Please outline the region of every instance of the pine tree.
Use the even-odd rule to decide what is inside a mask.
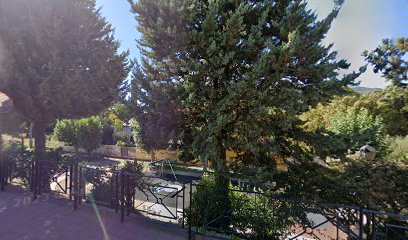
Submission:
[[[294,154],[293,142],[296,138],[301,122],[297,116],[316,104],[342,92],[346,86],[353,83],[360,73],[356,73],[340,76],[338,71],[348,69],[349,65],[345,60],[337,60],[335,51],[331,51],[332,45],[324,46],[322,42],[340,10],[342,1],[336,1],[336,7],[327,17],[319,22],[315,13],[308,9],[305,0],[283,0],[279,1],[259,0],[254,1],[242,0],[213,0],[209,1],[193,0],[188,8],[181,8],[175,4],[185,1],[164,1],[142,0],[133,7],[139,21],[139,30],[143,35],[140,45],[144,51],[144,55],[156,68],[145,68],[146,73],[170,74],[171,80],[179,90],[179,96],[186,127],[192,136],[191,146],[196,156],[209,160],[214,164],[216,176],[217,189],[220,195],[227,196],[228,188],[228,168],[226,160],[226,149],[232,149],[247,160],[262,161],[264,157],[271,158],[275,154],[289,156]],[[228,213],[228,201],[220,201],[220,212]],[[228,221],[220,220],[219,226],[228,228]]]
[[[408,84],[408,62],[405,57],[405,55],[408,51],[408,38],[397,38],[396,41],[389,39],[384,39],[381,45],[372,51],[371,52],[365,51],[363,55],[365,59],[369,64],[373,65],[375,73],[381,72],[384,78],[389,81],[396,86],[402,87],[406,87]]]
[[[57,119],[74,118],[95,114],[112,103],[116,90],[128,74],[127,53],[119,53],[119,43],[113,38],[113,29],[100,14],[100,10],[95,8],[95,0],[33,0],[29,1],[19,0],[6,0],[0,2],[0,42],[2,55],[0,90],[4,92],[14,100],[16,109],[23,114],[26,119],[34,123],[35,149],[39,160],[43,158],[45,149],[45,128]]]
[[[168,147],[170,142],[172,146],[177,145],[180,128],[182,124],[180,103],[179,103],[176,89],[178,84],[175,79],[179,76],[179,67],[182,60],[180,52],[185,46],[186,38],[186,23],[185,21],[188,17],[187,0],[160,0],[156,1],[144,0],[136,2],[130,1],[133,11],[136,15],[138,23],[138,31],[142,33],[142,38],[137,42],[142,52],[142,60],[141,65],[137,64],[133,70],[131,88],[131,104],[135,110],[138,123],[139,121],[141,132],[141,141],[144,149],[151,152],[154,160],[154,150],[157,149]]]
[[[179,125],[180,121],[179,116],[176,93],[174,84],[166,82],[162,83],[153,80],[146,74],[141,71],[143,71],[140,65],[136,64],[132,76],[130,105],[132,110],[133,110],[140,127],[140,141],[142,148],[151,153],[152,157],[152,160],[155,160],[155,150],[162,149],[173,146],[177,143],[177,137],[179,129]]]
[[[300,122],[297,116],[319,102],[343,91],[344,87],[352,83],[359,74],[355,73],[340,77],[337,70],[346,69],[350,66],[345,60],[336,60],[336,52],[331,50],[332,45],[325,46],[321,43],[340,9],[341,3],[323,20],[317,21],[316,14],[307,9],[307,3],[299,0],[273,1],[260,0],[256,1],[226,1],[222,0],[204,1],[193,1],[191,41],[186,50],[188,58],[184,67],[187,71],[182,76],[182,98],[187,109],[187,119],[193,130],[193,148],[197,154],[209,159],[216,164],[215,168],[219,186],[224,184],[228,171],[225,155],[227,149],[232,149],[248,158],[258,159],[266,153],[275,153],[286,156],[294,155],[291,142],[296,138],[297,127]]]

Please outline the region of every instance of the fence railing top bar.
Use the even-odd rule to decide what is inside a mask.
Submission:
[[[286,197],[268,194],[263,193],[263,192],[243,190],[237,189],[231,189],[231,188],[228,190],[235,192],[245,193],[252,194],[261,195],[266,197],[275,199],[281,201],[294,202],[311,204],[327,206],[328,207],[334,207],[352,209],[356,210],[360,210],[363,208],[359,207],[350,205],[340,204],[324,203],[316,201],[308,200],[295,199]],[[214,188],[213,186],[209,186],[197,184],[193,182],[192,185],[197,187],[210,188]]]
[[[408,230],[408,226],[404,226],[391,224],[386,224],[387,227],[398,228],[399,229]]]
[[[371,213],[377,215],[382,215],[390,217],[398,218],[404,220],[408,220],[408,216],[406,215],[401,215],[399,214],[373,210],[362,208],[363,207],[341,204],[326,203],[310,200],[306,200],[296,199],[278,196],[276,195],[266,194],[262,192],[242,190],[238,189],[229,189],[230,191],[237,192],[252,194],[259,195],[269,198],[270,198],[283,202],[289,202],[293,203],[306,204],[315,205],[323,207],[340,208],[346,210],[362,211],[364,213]],[[216,189],[212,186],[208,186],[199,184],[192,181],[191,185],[196,187],[211,188]]]
[[[378,216],[378,215],[382,215],[390,217],[399,218],[399,219],[408,220],[408,215],[402,215],[394,213],[385,212],[381,211],[378,211],[366,209],[363,209],[361,210],[365,213],[369,213],[374,214]]]

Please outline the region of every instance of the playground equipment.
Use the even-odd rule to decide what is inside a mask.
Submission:
[[[164,160],[158,160],[151,163],[148,165],[155,169],[157,169],[157,176],[160,178],[164,177],[163,176],[164,169],[165,165],[167,165],[169,166],[173,176],[177,182],[177,178],[172,166],[171,162],[167,159],[162,159]]]

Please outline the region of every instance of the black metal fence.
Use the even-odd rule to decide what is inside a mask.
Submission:
[[[121,213],[121,219],[124,220],[124,214],[136,213],[153,216],[157,219],[169,219],[184,224],[185,195],[186,189],[185,184],[179,185],[171,183],[160,178],[143,174],[133,174],[122,171],[117,171],[94,168],[86,167],[80,167],[81,176],[80,180],[81,192],[81,198],[87,202],[112,208]]]
[[[190,237],[195,234],[208,235],[221,235],[225,237],[233,236],[245,239],[355,239],[370,239],[374,240],[383,239],[408,240],[408,216],[370,210],[358,207],[335,204],[328,204],[302,200],[286,199],[259,191],[250,191],[243,187],[232,187],[227,194],[220,195],[218,190],[214,186],[195,182],[181,183],[143,174],[133,174],[120,170],[110,170],[72,164],[35,169],[35,163],[27,161],[17,167],[15,163],[2,165],[2,184],[6,185],[12,181],[31,187],[36,184],[41,186],[41,192],[53,192],[67,196],[67,200],[72,201],[74,210],[84,202],[114,209],[120,216],[121,221],[125,220],[125,215],[140,214],[162,221],[177,223],[183,228],[188,227]]]
[[[187,221],[192,233],[205,235],[224,234],[245,239],[323,239],[328,240],[353,239],[370,239],[374,240],[383,239],[408,240],[408,216],[370,210],[359,207],[336,204],[330,204],[304,200],[288,199],[258,191],[241,190],[246,187],[232,187],[227,196],[217,194],[217,190],[214,186],[192,183],[190,189],[191,204],[187,216]]]

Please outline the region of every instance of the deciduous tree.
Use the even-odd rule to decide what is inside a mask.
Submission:
[[[35,146],[38,158],[44,157],[45,147],[45,130],[48,125],[57,119],[72,118],[95,114],[111,104],[114,92],[126,77],[128,73],[127,58],[128,53],[119,53],[119,43],[113,38],[113,29],[100,14],[100,10],[95,7],[95,0],[6,0],[0,2],[0,41],[2,57],[0,89],[14,99],[16,108],[30,121],[34,123]]]

